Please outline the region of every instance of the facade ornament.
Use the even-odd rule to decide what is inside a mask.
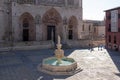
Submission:
[[[64,25],[67,25],[68,22],[66,17],[64,17],[63,22]]]
[[[41,22],[41,16],[40,15],[36,15],[35,18],[35,24],[40,24]]]

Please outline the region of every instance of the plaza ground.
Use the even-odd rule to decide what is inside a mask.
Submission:
[[[83,69],[84,70],[80,72],[70,76],[56,76],[43,73],[37,70],[37,66],[41,63],[43,59],[49,57],[54,56],[54,49],[46,49],[38,50],[20,51],[14,51],[4,52],[0,52],[0,80],[120,80],[120,52],[116,52],[107,50],[105,49],[98,51],[98,48],[94,48],[94,51],[91,52],[90,50],[86,49],[82,49],[76,48],[78,49],[65,49],[65,56],[71,57],[75,59],[77,61],[78,65],[78,67]]]

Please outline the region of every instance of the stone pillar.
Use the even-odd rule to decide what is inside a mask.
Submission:
[[[35,0],[35,4],[38,5],[39,3],[39,1],[37,0]]]
[[[4,41],[3,40],[4,28],[4,9],[3,11],[2,7],[0,7],[0,42]]]
[[[19,23],[19,17],[17,16],[12,16],[12,28],[11,26],[12,30],[13,41],[17,42],[15,41],[20,41],[22,36],[23,35],[19,35],[21,34],[20,31],[21,33],[20,29],[21,31]]]
[[[65,5],[67,8],[68,4],[68,0],[65,0]]]
[[[42,40],[42,27],[38,24],[36,24],[36,41],[38,41]]]
[[[68,25],[63,25],[63,43],[66,43],[67,41],[67,28],[66,30],[67,26]]]

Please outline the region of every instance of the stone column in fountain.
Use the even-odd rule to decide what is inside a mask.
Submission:
[[[64,56],[64,51],[61,49],[62,45],[60,42],[61,40],[60,41],[60,36],[58,34],[58,38],[57,49],[55,51],[55,56],[58,60],[58,64],[62,63],[61,62],[61,58],[65,57]]]

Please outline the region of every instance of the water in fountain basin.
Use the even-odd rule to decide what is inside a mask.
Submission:
[[[61,60],[61,62],[62,63],[58,64],[58,60],[56,59],[48,59],[50,60],[45,60],[44,64],[47,64],[55,66],[62,66],[71,65],[73,62],[66,60]]]

